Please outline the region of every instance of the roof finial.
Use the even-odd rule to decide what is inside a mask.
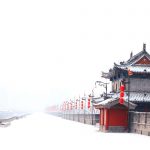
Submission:
[[[146,45],[147,44],[143,43],[143,51],[146,51]]]
[[[131,52],[130,55],[130,60],[133,56],[133,52]]]

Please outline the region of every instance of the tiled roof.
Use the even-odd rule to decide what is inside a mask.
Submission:
[[[127,71],[129,70],[133,72],[134,73],[142,73],[147,74],[145,73],[150,73],[150,65],[144,65],[146,66],[142,65],[143,66],[139,65],[130,66],[126,65],[118,65],[116,63],[114,67],[117,68]],[[107,73],[102,72],[102,77],[104,78],[108,78],[109,80],[109,78],[114,76],[115,74],[114,70],[111,70]]]
[[[150,102],[150,93],[144,92],[146,93],[142,92],[130,92],[130,95],[129,100],[132,102]],[[112,97],[115,99],[118,99],[119,97],[119,92],[118,94],[114,94]],[[128,101],[128,92],[126,92],[125,95],[125,100]]]
[[[118,64],[114,63],[114,65],[113,69],[110,69],[108,73],[102,72],[102,77],[105,78],[110,79],[110,78],[115,76],[115,68],[118,68],[123,70],[128,71],[128,69],[129,69],[134,72],[137,73],[150,73],[150,64],[136,64],[136,62],[137,62],[141,59],[145,57],[149,59],[150,61],[150,55],[146,50],[146,44],[143,44],[143,50],[135,55],[133,56],[131,55],[130,59],[126,61],[120,62],[120,64]]]
[[[131,71],[136,72],[141,72],[150,73],[150,67],[145,67],[135,66],[131,66],[130,69]]]
[[[150,93],[146,93],[142,92],[144,93],[130,92],[129,102],[130,101],[132,103],[146,102],[150,102]],[[112,97],[105,100],[104,99],[102,100],[101,98],[101,101],[96,101],[98,102],[94,104],[95,106],[102,105],[106,105],[111,103],[115,101],[118,101],[120,94],[121,93],[114,93],[114,95],[112,95]],[[125,102],[128,102],[128,93],[125,93],[125,97],[123,98],[125,98]]]
[[[125,63],[129,65],[130,63],[130,65],[134,63],[138,60],[144,56],[145,56],[150,59],[150,55],[146,52],[148,51],[142,51],[140,52],[129,59],[129,60]]]
[[[130,101],[135,102],[150,102],[150,93],[134,93],[134,92],[130,94]],[[127,99],[127,96],[126,97]]]
[[[138,73],[144,73],[142,72],[146,73],[150,73],[150,66],[141,66],[138,65],[134,66],[116,66],[116,67],[121,69],[126,70],[130,69],[130,71]]]
[[[143,43],[143,50],[136,54],[136,55],[129,57],[131,58],[127,61],[123,63],[126,65],[130,65],[134,64],[140,59],[144,56],[145,56],[149,59],[150,59],[150,55],[149,54],[146,50],[146,44]]]
[[[100,103],[96,103],[95,106],[98,105],[107,105],[105,104],[115,101],[113,100],[117,100],[113,98],[110,98],[105,100],[98,102]]]
[[[96,104],[94,104],[95,108],[99,109],[100,108],[111,108],[111,107],[116,105],[119,104],[119,100],[114,98],[111,98],[107,99],[103,101]],[[129,107],[130,109],[134,109],[136,106],[137,105],[131,102],[129,102]],[[123,105],[127,107],[128,107],[128,101],[125,100]]]
[[[104,97],[99,97],[97,98],[93,98],[94,102],[97,103],[103,101],[104,101]]]

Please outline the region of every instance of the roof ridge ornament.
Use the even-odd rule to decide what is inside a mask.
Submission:
[[[143,51],[146,52],[146,45],[147,44],[143,43]]]
[[[130,60],[133,56],[133,52],[131,50],[130,56]]]

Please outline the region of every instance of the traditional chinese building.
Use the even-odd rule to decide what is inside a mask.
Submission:
[[[110,69],[108,73],[102,73],[102,77],[106,78],[111,80],[112,85],[112,89],[111,94],[107,95],[111,95],[104,100],[100,102],[95,104],[95,108],[100,109],[100,129],[106,131],[126,131],[128,128],[128,110],[133,110],[137,111],[144,112],[150,111],[150,56],[146,50],[146,44],[143,44],[143,50],[137,54],[135,55],[131,54],[129,60],[121,62],[118,64],[114,63],[114,68]],[[119,103],[120,91],[120,86],[124,84],[125,88],[124,103],[122,104]]]

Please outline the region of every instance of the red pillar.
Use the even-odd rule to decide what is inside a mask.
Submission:
[[[101,116],[100,121],[101,119],[101,125],[104,125],[104,109],[101,109]]]
[[[108,130],[109,124],[109,109],[105,109],[105,129]]]
[[[102,122],[101,117],[102,114],[100,113],[102,112],[100,108],[99,111],[100,109],[99,121],[99,125],[101,125],[101,120]]]

